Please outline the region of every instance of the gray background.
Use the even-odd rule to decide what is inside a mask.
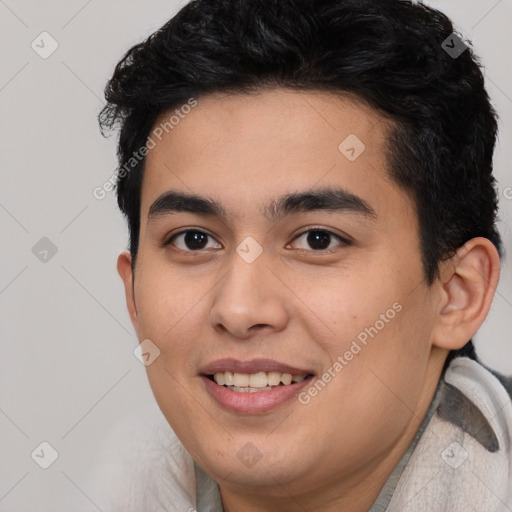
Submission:
[[[118,419],[153,400],[143,365],[132,355],[137,342],[126,311],[122,284],[115,268],[117,255],[127,244],[127,230],[111,193],[103,200],[94,199],[92,189],[103,184],[115,169],[115,137],[107,141],[100,136],[95,117],[103,104],[101,92],[123,52],[161,26],[185,2],[90,0],[46,1],[0,0],[0,33],[3,63],[0,67],[1,159],[0,218],[3,243],[0,270],[1,345],[0,372],[0,511],[75,511],[89,506],[100,511],[95,488],[85,479],[105,434]],[[444,10],[471,41],[486,66],[487,89],[501,117],[499,142],[494,159],[500,188],[501,214],[500,228],[507,251],[511,250],[512,178],[509,168],[512,157],[512,74],[510,65],[512,0],[447,0],[426,3]],[[475,340],[482,361],[503,372],[512,373],[512,345],[510,337],[512,298],[510,264],[505,260],[500,283],[490,315]],[[49,442],[60,455],[48,469],[42,469],[30,456],[43,440]],[[44,60],[30,45],[45,30],[59,43],[56,51]],[[38,449],[40,464],[51,455],[48,449]],[[46,236],[58,250],[54,255],[47,251]],[[48,51],[51,42],[47,38],[43,45]]]

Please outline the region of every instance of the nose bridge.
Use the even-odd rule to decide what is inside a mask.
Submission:
[[[251,327],[260,326],[280,330],[286,322],[287,315],[282,294],[279,289],[279,282],[273,274],[267,267],[269,261],[262,253],[254,259],[245,257],[252,249],[249,244],[249,250],[242,242],[230,261],[231,269],[215,288],[215,296],[210,315],[211,325],[215,328],[229,331],[234,335],[240,337],[248,337]]]

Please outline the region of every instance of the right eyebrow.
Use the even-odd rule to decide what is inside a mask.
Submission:
[[[214,216],[226,221],[227,215],[225,209],[215,201],[209,198],[173,191],[168,191],[157,198],[152,204],[148,213],[148,220],[160,216],[180,212],[186,212],[203,215]]]

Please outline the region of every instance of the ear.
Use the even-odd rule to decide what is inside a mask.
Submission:
[[[500,269],[500,259],[496,247],[486,238],[478,237],[470,240],[456,251],[455,255],[441,264],[438,284],[440,293],[440,298],[437,305],[437,318],[436,325],[433,331],[433,345],[448,350],[458,349],[465,345],[473,336],[483,323],[489,311],[499,279]]]
[[[117,262],[117,269],[119,274],[122,279],[124,284],[127,307],[133,327],[138,335],[138,319],[134,293],[134,285],[131,255],[129,251],[123,251],[119,256]]]

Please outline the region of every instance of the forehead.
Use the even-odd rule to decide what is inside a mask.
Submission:
[[[147,217],[150,206],[164,191],[173,190],[210,196],[223,203],[228,214],[238,217],[262,212],[269,199],[281,196],[291,191],[341,186],[349,192],[365,199],[378,210],[384,208],[386,203],[397,206],[397,195],[403,206],[411,207],[407,194],[391,182],[387,174],[388,163],[384,149],[389,131],[392,127],[391,122],[356,98],[315,91],[292,91],[285,89],[271,89],[248,94],[213,94],[198,98],[196,106],[173,118],[174,123],[162,131],[155,147],[147,154],[140,215]],[[154,127],[166,127],[165,123],[176,110],[162,115]],[[259,207],[252,210],[252,204]]]

